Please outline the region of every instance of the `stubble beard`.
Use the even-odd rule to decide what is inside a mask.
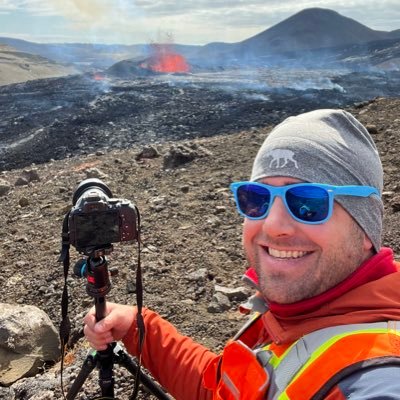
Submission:
[[[254,260],[253,264],[259,279],[259,286],[262,293],[265,298],[270,301],[282,304],[290,304],[313,297],[326,291],[340,283],[356,270],[367,257],[363,249],[364,233],[355,221],[354,221],[349,233],[346,237],[342,237],[337,243],[334,248],[329,248],[326,252],[321,251],[318,257],[313,262],[314,266],[311,266],[304,271],[304,274],[294,280],[288,279],[287,272],[276,272],[268,274],[262,266],[257,251],[253,251],[252,256],[248,258]]]

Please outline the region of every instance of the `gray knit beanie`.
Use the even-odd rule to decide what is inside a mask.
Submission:
[[[337,185],[365,185],[375,187],[381,195],[383,186],[383,170],[377,149],[371,137],[365,127],[348,112],[341,110],[317,110],[294,117],[290,117],[274,128],[263,143],[254,161],[251,177],[252,182],[266,177],[285,176],[296,178],[309,182]],[[380,197],[373,195],[367,198],[348,196],[339,196],[334,198],[358,223],[373,243],[374,248],[378,252],[381,246],[383,204]]]

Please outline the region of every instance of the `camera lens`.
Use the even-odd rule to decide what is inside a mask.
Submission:
[[[109,189],[107,185],[103,183],[100,179],[95,178],[92,178],[84,180],[78,185],[73,195],[73,200],[72,198],[73,205],[75,205],[77,201],[81,196],[83,193],[89,189],[99,189],[105,193],[107,197],[111,198],[113,196],[110,189]]]

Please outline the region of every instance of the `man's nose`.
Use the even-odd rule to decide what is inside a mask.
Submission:
[[[280,197],[276,197],[271,207],[267,216],[263,222],[263,229],[266,234],[270,236],[279,236],[292,235],[295,230],[295,225],[296,221],[292,218],[283,201]]]

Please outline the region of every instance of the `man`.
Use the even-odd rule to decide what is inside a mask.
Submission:
[[[349,113],[339,110],[319,110],[286,119],[272,131],[257,154],[249,182],[238,182],[231,185],[239,212],[244,216],[243,245],[251,267],[245,275],[259,290],[252,300],[257,311],[248,323],[226,346],[221,356],[217,355],[177,332],[173,326],[150,310],[144,312],[146,335],[141,360],[156,379],[177,399],[185,400],[204,399],[244,400],[271,399],[400,399],[400,330],[396,329],[396,321],[400,321],[400,264],[394,261],[392,250],[381,247],[383,171],[377,150],[367,130]],[[134,308],[122,305],[109,304],[106,318],[96,323],[93,309],[85,318],[85,334],[93,347],[104,350],[111,341],[122,340],[131,354],[137,354],[137,334]]]

